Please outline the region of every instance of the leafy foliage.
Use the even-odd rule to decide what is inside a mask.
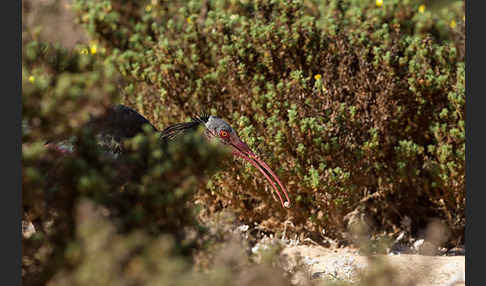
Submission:
[[[294,202],[292,210],[282,210],[277,203],[268,204],[265,199],[269,196],[257,182],[252,169],[235,165],[228,171],[212,178],[206,189],[199,192],[199,197],[213,212],[227,206],[237,211],[241,220],[264,223],[273,230],[284,222],[283,216],[294,221],[296,232],[318,235],[325,229],[327,234],[339,236],[344,215],[361,203],[373,216],[378,227],[392,230],[404,216],[414,217],[414,229],[425,226],[427,217],[437,216],[447,220],[456,237],[461,236],[465,224],[464,169],[465,160],[464,119],[464,2],[456,2],[441,10],[432,11],[412,1],[387,1],[379,7],[370,1],[180,1],[176,3],[161,1],[99,1],[75,0],[79,18],[94,38],[103,43],[117,68],[127,81],[123,100],[135,106],[157,124],[162,125],[185,118],[205,108],[228,119],[252,148],[258,150],[289,186]]]

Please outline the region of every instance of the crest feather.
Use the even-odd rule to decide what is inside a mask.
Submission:
[[[208,122],[210,115],[204,112],[203,114],[194,116],[192,117],[192,121],[183,123],[180,123],[174,124],[166,128],[162,131],[160,132],[162,140],[170,140],[188,131],[192,130],[196,130],[199,125],[203,124],[203,125]]]

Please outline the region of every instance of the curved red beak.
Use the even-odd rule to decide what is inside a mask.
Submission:
[[[265,162],[255,155],[245,143],[238,138],[230,143],[233,148],[233,153],[234,155],[244,159],[249,162],[261,172],[268,181],[277,194],[280,200],[283,207],[288,208],[290,207],[290,200],[287,193],[286,189],[277,176]],[[278,188],[276,187],[275,182],[276,182],[282,190],[286,199],[285,203]]]

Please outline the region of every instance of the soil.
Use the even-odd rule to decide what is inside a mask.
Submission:
[[[381,255],[372,256],[371,259],[359,253],[358,249],[347,248],[331,249],[320,246],[300,246],[287,246],[283,251],[283,255],[287,256],[288,260],[296,263],[296,257],[301,257],[302,263],[306,264],[309,270],[310,275],[309,279],[330,280],[337,280],[354,282],[358,280],[358,273],[363,273],[371,275],[371,271],[378,271],[384,268],[379,268],[376,263],[373,268],[369,266],[372,261],[378,260],[386,262],[384,265],[396,270],[396,285],[418,285],[422,286],[465,285],[465,256],[427,256],[415,254]]]

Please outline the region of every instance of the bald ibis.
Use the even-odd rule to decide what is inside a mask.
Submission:
[[[99,140],[99,143],[109,150],[111,154],[116,156],[123,153],[121,142],[126,139],[132,138],[139,133],[143,132],[143,126],[146,125],[154,131],[159,133],[161,141],[165,144],[170,142],[172,139],[182,135],[187,132],[196,130],[200,125],[205,128],[204,136],[207,140],[219,142],[222,148],[229,148],[232,154],[247,161],[255,167],[266,179],[277,194],[283,207],[290,208],[290,200],[286,189],[277,176],[265,162],[252,152],[246,143],[241,140],[237,133],[229,124],[219,117],[207,115],[193,117],[191,121],[187,122],[174,124],[160,131],[144,117],[133,109],[123,105],[117,105],[110,108],[100,117],[94,118],[87,123],[88,127],[92,128]],[[51,148],[61,152],[74,152],[73,145],[64,143],[49,144]],[[276,182],[283,192],[286,200],[284,201],[280,192],[275,183]]]

